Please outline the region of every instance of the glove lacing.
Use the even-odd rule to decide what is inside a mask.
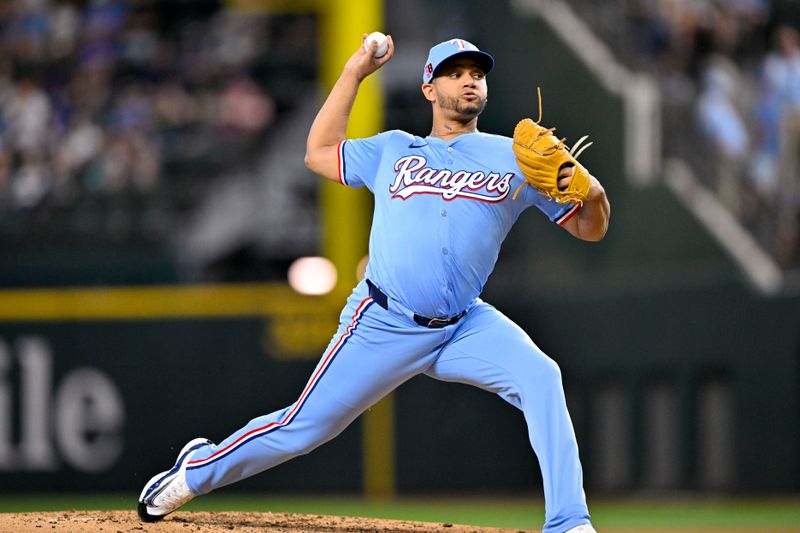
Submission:
[[[555,127],[547,129],[542,128],[536,136],[531,141],[529,145],[525,145],[515,142],[518,145],[531,150],[540,155],[546,157],[552,155],[562,148],[566,148],[573,159],[577,161],[578,156],[586,149],[593,144],[593,141],[588,143],[581,147],[580,146],[589,136],[584,134],[570,149],[566,144],[566,137],[559,139],[558,142],[543,152],[531,147],[539,139],[544,136],[551,135],[556,129]],[[537,85],[538,109],[538,117],[534,124],[539,125],[542,119],[542,104],[541,89]],[[525,179],[517,188],[511,200],[516,200],[517,195],[525,186],[531,184]],[[552,199],[549,194],[547,198]]]

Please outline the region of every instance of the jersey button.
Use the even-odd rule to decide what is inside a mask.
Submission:
[[[442,248],[442,253],[443,255],[447,255],[449,254],[449,250],[445,247]]]
[[[447,150],[449,152],[453,152],[454,149],[452,147],[448,147]]]
[[[440,212],[440,213],[442,217],[446,217],[447,215],[447,214],[446,210],[442,209]]]
[[[453,164],[453,160],[448,160],[448,164]]]

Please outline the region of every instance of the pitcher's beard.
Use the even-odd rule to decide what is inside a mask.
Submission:
[[[485,98],[472,102],[464,102],[458,97],[444,97],[439,100],[439,104],[441,108],[449,111],[453,111],[461,115],[471,116],[478,116],[484,110],[487,101]]]

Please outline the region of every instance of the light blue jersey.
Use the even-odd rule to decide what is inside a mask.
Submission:
[[[522,187],[524,178],[515,161],[510,138],[482,133],[461,134],[448,142],[436,137],[423,138],[400,131],[389,131],[369,138],[341,141],[337,148],[338,178],[343,185],[368,188],[375,198],[366,278],[355,287],[341,313],[338,328],[297,400],[283,409],[255,418],[218,444],[199,444],[196,452],[145,488],[144,494],[154,494],[185,466],[185,482],[192,495],[203,494],[266,470],[313,449],[338,435],[360,414],[410,378],[422,374],[439,380],[469,384],[494,393],[524,413],[530,440],[542,472],[545,501],[544,533],[592,530],[583,488],[583,478],[576,440],[566,405],[559,366],[538,348],[525,331],[479,296],[496,263],[502,242],[523,211],[534,205],[551,221],[562,225],[579,211],[578,205],[556,203],[530,187]],[[484,75],[493,68],[494,58],[463,39],[450,39],[431,48],[421,76],[425,85],[435,79],[446,60],[468,58]]]
[[[524,181],[507,137],[478,133],[462,135],[448,142],[432,137],[420,138],[401,131],[391,131],[364,139],[343,141],[338,148],[339,182],[354,187],[366,186],[375,196],[367,278],[357,285],[340,316],[340,325],[298,400],[286,408],[255,419],[217,445],[202,447],[188,463],[186,482],[192,491],[200,495],[263,471],[313,449],[336,436],[360,414],[406,380],[421,373],[440,380],[470,384],[495,393],[523,411],[542,472],[545,497],[545,533],[560,533],[589,522],[576,440],[567,410],[558,366],[540,350],[520,327],[478,297],[496,262],[501,244],[524,209],[536,205],[552,222],[563,223],[578,211],[578,206],[557,204],[530,187],[524,187],[515,201],[511,196]]]
[[[366,276],[388,295],[421,315],[433,317],[447,317],[457,315],[479,296],[496,262],[501,244],[521,213],[530,206],[536,206],[552,221],[563,223],[576,212],[578,206],[553,202],[531,187],[524,187],[514,201],[511,196],[525,180],[515,161],[510,138],[482,133],[464,134],[448,142],[434,137],[423,138],[395,130],[364,139],[343,141],[339,147],[339,175],[341,183],[355,187],[366,186],[375,196],[375,208],[370,239],[370,257]]]

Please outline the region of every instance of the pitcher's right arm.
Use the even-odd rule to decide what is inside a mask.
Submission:
[[[368,51],[362,46],[350,57],[311,126],[307,140],[307,148],[304,160],[306,167],[315,173],[330,180],[339,182],[338,145],[346,139],[346,131],[349,118],[360,84],[364,79],[390,60],[394,52],[392,37],[388,36],[388,51],[380,58],[373,57],[377,44],[373,41]],[[362,40],[366,37],[364,33]]]

